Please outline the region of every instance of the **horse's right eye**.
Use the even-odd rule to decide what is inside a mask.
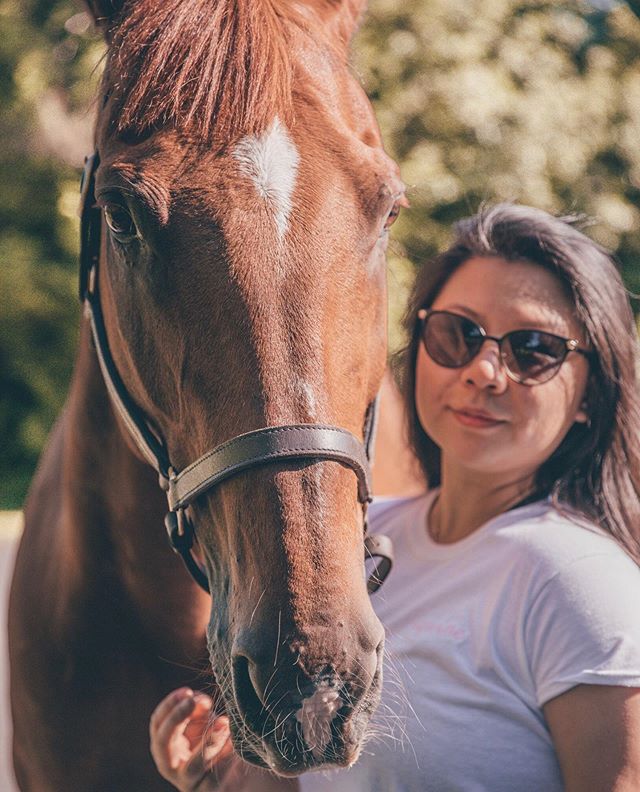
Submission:
[[[138,236],[138,231],[134,221],[130,213],[122,205],[114,203],[108,203],[104,209],[106,222],[109,228],[119,241],[124,242],[130,241]]]

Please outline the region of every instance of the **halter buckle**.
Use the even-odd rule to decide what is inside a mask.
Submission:
[[[184,512],[183,508],[176,511],[169,511],[165,517],[165,525],[171,546],[176,553],[181,554],[185,551],[190,550],[193,544],[193,532]]]
[[[172,549],[181,557],[186,568],[194,580],[206,593],[210,594],[209,584],[206,572],[192,555],[191,550],[193,543],[194,533],[193,528],[182,508],[175,511],[169,511],[165,518],[165,525]]]
[[[391,540],[387,537],[383,535],[367,534],[364,539],[365,551],[365,561],[371,559],[377,558],[378,560],[368,578],[367,583],[367,590],[369,594],[373,593],[379,589],[391,570],[393,563],[393,546]]]

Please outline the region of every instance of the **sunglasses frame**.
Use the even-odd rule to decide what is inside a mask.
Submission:
[[[590,360],[592,355],[590,351],[580,347],[577,338],[567,338],[545,331],[529,328],[524,328],[511,331],[499,337],[489,335],[479,323],[466,316],[450,311],[421,308],[416,315],[420,326],[420,340],[428,356],[437,364],[445,368],[458,369],[467,366],[480,352],[483,345],[486,341],[495,341],[498,345],[499,355],[502,366],[507,376],[516,383],[530,387],[548,382],[556,376],[567,357],[569,353],[574,352],[581,354]],[[527,378],[523,379],[511,371],[506,361],[506,356],[503,350],[503,341],[513,334],[522,332],[530,332],[541,333],[564,343],[564,354],[558,361],[551,375],[546,379],[540,381]],[[450,365],[442,364],[434,358],[428,350],[425,338],[425,331],[429,317],[438,314],[452,316],[470,323],[477,327],[482,337],[478,350],[466,361],[458,365]]]

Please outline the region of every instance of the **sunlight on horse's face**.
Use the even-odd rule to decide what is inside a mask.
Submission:
[[[368,102],[346,70],[311,50],[300,68],[294,88],[294,122],[288,125],[276,116],[262,132],[242,136],[213,151],[173,129],[160,130],[133,145],[114,138],[106,124],[97,130],[101,160],[95,191],[108,225],[100,284],[109,339],[116,365],[132,395],[166,440],[172,462],[181,468],[218,443],[254,428],[291,423],[323,423],[341,426],[362,437],[365,412],[377,393],[385,363],[386,318],[385,253],[388,226],[403,196],[395,165],[384,153]],[[236,746],[246,759],[291,775],[320,764],[350,764],[358,756],[368,718],[377,703],[381,684],[382,629],[371,608],[364,583],[361,506],[357,503],[355,474],[338,463],[299,461],[252,469],[208,492],[193,507],[193,518],[210,581],[213,605],[208,635],[212,663],[232,724]]]

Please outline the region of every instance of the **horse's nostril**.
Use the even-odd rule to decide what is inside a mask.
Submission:
[[[236,701],[243,717],[248,723],[257,723],[260,718],[267,713],[262,698],[262,691],[257,690],[252,677],[252,663],[248,658],[242,655],[237,655],[233,661],[233,676]]]

